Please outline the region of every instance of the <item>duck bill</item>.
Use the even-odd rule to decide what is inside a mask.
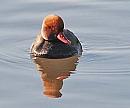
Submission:
[[[71,44],[71,42],[68,38],[67,40],[67,36],[66,38],[62,32],[60,32],[57,36],[58,40],[59,40],[64,43],[67,44]]]

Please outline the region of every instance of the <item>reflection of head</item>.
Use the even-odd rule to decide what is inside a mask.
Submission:
[[[62,89],[63,81],[59,80],[44,80],[44,95],[49,96],[47,97],[57,98],[62,96],[62,94],[60,92],[61,87]]]
[[[78,58],[77,56],[72,56],[74,57],[71,57],[63,59],[52,59],[40,58],[36,58],[35,63],[38,71],[39,69],[41,77],[43,84],[44,90],[43,94],[49,97],[56,98],[63,96],[62,95],[60,92],[61,87],[62,89],[63,84],[63,80],[69,77],[72,72],[70,71],[74,71],[76,67],[76,65]]]

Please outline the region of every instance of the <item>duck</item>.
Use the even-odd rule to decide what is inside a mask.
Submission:
[[[34,57],[40,57],[52,59],[56,59],[72,57],[72,56],[79,55],[79,56],[82,55],[82,46],[79,40],[74,34],[74,33],[69,30],[64,28],[64,23],[63,19],[60,16],[53,14],[49,15],[47,15],[43,20],[41,29],[39,33],[37,34],[36,38],[32,44],[30,50],[31,56]]]

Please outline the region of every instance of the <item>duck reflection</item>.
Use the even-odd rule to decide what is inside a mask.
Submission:
[[[62,88],[63,84],[63,80],[69,77],[73,72],[74,71],[75,71],[78,59],[78,56],[74,56],[72,57],[61,59],[49,59],[45,58],[35,57],[34,62],[38,71],[39,71],[43,86],[44,90],[43,88],[43,94],[49,97],[56,98],[58,98],[62,96],[61,92],[60,91]]]

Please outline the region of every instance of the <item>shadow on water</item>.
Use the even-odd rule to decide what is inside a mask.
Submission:
[[[73,73],[74,73],[75,70],[78,62],[78,56],[74,56],[72,57],[61,59],[55,59],[39,58],[40,57],[33,58],[34,64],[35,62],[36,67],[39,72],[43,86],[43,94],[47,96],[48,97],[54,98],[58,98],[62,96],[62,93],[60,91],[62,88],[63,84],[63,80],[67,78]]]

